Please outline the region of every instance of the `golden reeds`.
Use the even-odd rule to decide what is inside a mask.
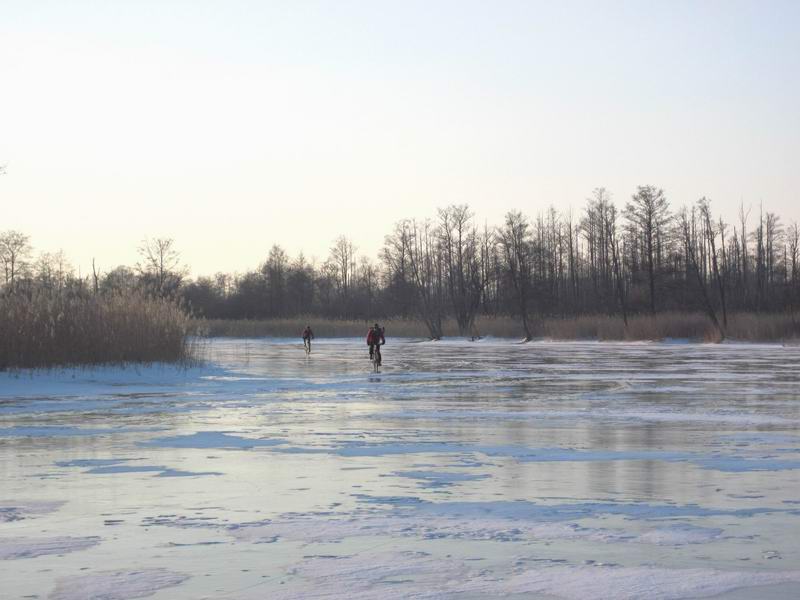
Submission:
[[[676,339],[710,342],[719,341],[719,334],[707,317],[701,313],[664,312],[656,315],[631,315],[626,329],[621,316],[588,315],[571,318],[551,317],[532,321],[533,337],[557,340],[585,340],[630,341]],[[310,324],[318,337],[356,337],[364,335],[373,321],[359,320],[338,320],[310,317],[255,320],[210,320],[195,323],[202,332],[214,337],[299,337],[306,324]],[[728,339],[755,342],[772,342],[800,338],[800,322],[787,313],[767,314],[740,313],[730,315],[726,332]],[[492,317],[484,316],[477,319],[474,328],[476,335],[509,338],[523,338],[520,320],[510,317]],[[421,321],[400,319],[381,320],[388,336],[426,338],[429,334]],[[458,337],[458,329],[454,320],[444,322],[444,337]]]
[[[32,296],[12,295],[0,298],[0,370],[12,368],[37,368],[58,366],[189,361],[192,356],[188,337],[190,318],[173,302],[165,299],[149,297],[141,293],[117,294],[90,296],[70,296],[36,291]]]

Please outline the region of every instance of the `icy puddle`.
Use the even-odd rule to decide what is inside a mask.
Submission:
[[[373,375],[362,340],[319,341],[308,359],[297,341],[215,340],[208,345],[208,366],[183,372],[166,368],[108,369],[0,377],[0,597],[69,600],[92,598],[232,599],[559,598],[570,600],[726,598],[793,599],[800,595],[800,347],[740,345],[466,342],[419,342],[388,339],[383,373]]]

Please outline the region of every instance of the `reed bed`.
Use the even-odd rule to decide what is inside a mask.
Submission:
[[[664,312],[657,315],[633,315],[629,317],[627,328],[620,316],[598,315],[587,315],[571,318],[551,317],[532,321],[533,338],[563,340],[637,341],[679,339],[707,342],[719,342],[721,337],[706,315],[699,313]],[[210,320],[197,322],[195,327],[203,334],[214,337],[300,337],[303,328],[309,323],[318,337],[363,337],[373,321],[359,320],[340,320],[306,317],[298,318],[255,320]],[[800,339],[800,321],[790,314],[739,313],[728,316],[727,339],[754,342],[776,342]],[[474,335],[518,339],[523,337],[520,320],[510,317],[481,317],[476,319]],[[387,336],[418,338],[427,338],[429,334],[422,321],[407,319],[389,319],[379,321],[386,329]],[[451,338],[460,336],[454,319],[443,323],[444,337]]]
[[[0,370],[19,368],[43,368],[63,366],[166,362],[187,364],[193,360],[193,341],[188,337],[191,321],[181,308],[169,300],[149,297],[139,293],[89,296],[67,296],[39,292],[32,296],[12,295],[0,298]]]

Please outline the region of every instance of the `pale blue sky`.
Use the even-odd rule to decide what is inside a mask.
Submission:
[[[0,229],[26,230],[41,250],[63,249],[85,268],[96,255],[104,268],[135,261],[137,242],[145,236],[173,236],[196,274],[255,267],[273,243],[323,259],[336,235],[349,235],[364,254],[375,255],[394,220],[433,215],[437,206],[467,201],[482,220],[496,223],[513,207],[533,214],[551,205],[579,212],[593,187],[606,186],[623,205],[638,184],[659,184],[676,206],[705,195],[730,219],[740,201],[757,206],[760,201],[789,221],[800,218],[800,2],[169,2],[49,2],[0,0],[0,161],[8,164],[8,174],[0,178]]]

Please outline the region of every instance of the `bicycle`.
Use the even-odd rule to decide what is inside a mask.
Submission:
[[[371,357],[371,361],[373,365],[373,370],[376,374],[380,372],[380,367],[382,362],[382,358],[380,348],[380,344],[376,344],[374,348]]]
[[[304,349],[307,356],[310,355],[311,351],[311,344],[309,339],[303,339]]]

